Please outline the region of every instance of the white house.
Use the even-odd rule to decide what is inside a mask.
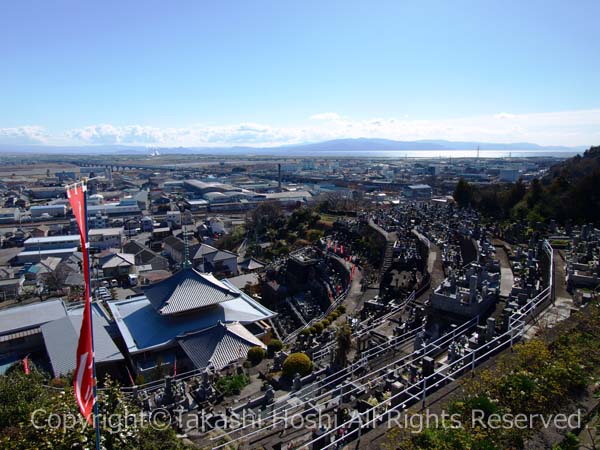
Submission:
[[[106,228],[102,229],[93,229],[89,230],[89,240],[91,248],[101,251],[110,248],[121,248],[123,240],[123,228]]]
[[[166,214],[166,221],[172,226],[181,226],[182,222],[181,212],[179,211],[168,211]]]
[[[196,268],[203,272],[228,272],[236,276],[239,272],[237,260],[238,255],[232,252],[221,250],[206,244],[201,244],[193,258],[193,263]]]

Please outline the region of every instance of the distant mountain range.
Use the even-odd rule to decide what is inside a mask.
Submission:
[[[478,146],[482,150],[555,150],[559,151],[582,150],[587,147],[543,146],[530,143],[511,143],[507,144],[493,143],[487,143],[467,141],[463,142],[458,141],[434,140],[399,141],[384,139],[360,138],[355,139],[340,139],[311,144],[288,146],[285,148],[295,150],[332,151],[383,151],[406,150],[467,150],[471,149],[476,150]]]
[[[222,154],[241,155],[245,154],[256,155],[303,155],[330,152],[408,151],[431,150],[449,151],[454,150],[471,150],[475,151],[478,147],[482,150],[507,151],[517,150],[542,151],[577,151],[586,150],[585,146],[568,147],[564,146],[542,146],[531,143],[511,143],[505,144],[468,141],[462,142],[458,141],[434,140],[398,141],[385,139],[359,138],[355,139],[339,139],[315,143],[268,147],[233,146],[229,147],[154,147],[162,154]],[[145,154],[150,152],[149,147],[117,145],[59,146],[33,145],[0,145],[0,152],[7,153],[29,153],[84,154]]]

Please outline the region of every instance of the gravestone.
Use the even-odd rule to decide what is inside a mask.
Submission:
[[[434,372],[435,364],[435,360],[429,356],[425,356],[423,359],[422,365],[423,373],[423,377],[426,377],[433,374]]]

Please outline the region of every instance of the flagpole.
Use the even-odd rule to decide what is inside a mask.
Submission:
[[[85,253],[87,258],[87,278],[89,294],[90,308],[90,323],[92,347],[92,353],[93,375],[94,382],[93,386],[94,406],[94,420],[95,436],[96,450],[101,450],[101,445],[99,421],[99,413],[97,393],[97,381],[95,357],[95,351],[93,327],[93,316],[91,308],[92,304],[91,268],[90,263],[89,232],[88,209],[88,199],[87,180],[84,180],[83,185],[85,187],[84,196],[84,202],[85,232],[85,243],[87,250]]]
[[[79,230],[82,248],[82,270],[85,283],[84,308],[81,329],[77,349],[76,375],[74,379],[75,396],[81,412],[89,423],[92,424],[91,417],[93,413],[94,419],[93,423],[95,430],[95,443],[96,450],[101,450],[101,446],[97,394],[97,379],[94,348],[94,342],[92,318],[92,298],[91,275],[88,216],[88,208],[87,177],[78,182],[66,186],[67,195],[75,216]]]

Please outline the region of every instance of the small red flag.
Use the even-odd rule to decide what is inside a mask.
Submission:
[[[28,356],[24,356],[26,357],[22,360],[23,364],[24,372],[27,376],[28,375],[30,374],[30,370],[29,365]]]
[[[173,376],[175,377],[177,374],[177,361],[175,357],[173,365]]]
[[[127,372],[129,377],[130,382],[132,386],[135,386],[135,382],[130,371],[128,367],[126,367]]]

